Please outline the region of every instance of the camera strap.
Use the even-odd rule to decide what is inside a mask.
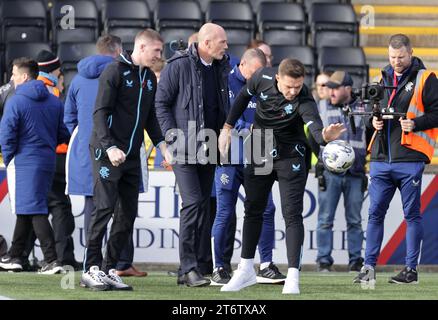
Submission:
[[[392,102],[394,98],[397,91],[398,81],[397,75],[396,74],[394,70],[393,75],[394,75],[393,80],[393,86],[395,87],[392,91],[390,98],[389,97],[387,108],[389,109]]]

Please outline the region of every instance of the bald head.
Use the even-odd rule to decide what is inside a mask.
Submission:
[[[240,62],[239,69],[243,77],[247,80],[252,77],[252,76],[258,69],[266,66],[267,61],[263,51],[257,48],[253,48],[251,49],[247,49],[243,55]]]
[[[210,62],[215,59],[220,60],[222,59],[228,46],[227,45],[227,37],[224,29],[220,26],[216,24],[210,23],[205,23],[200,29],[198,33],[198,50],[201,57],[206,61]]]
[[[218,34],[225,34],[225,30],[219,25],[212,23],[206,23],[199,29],[198,36],[198,40],[199,42],[207,40],[211,40],[212,38],[217,37]]]

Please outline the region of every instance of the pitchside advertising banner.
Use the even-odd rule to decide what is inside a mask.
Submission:
[[[148,193],[140,194],[138,216],[135,223],[135,228],[133,236],[135,248],[135,262],[154,263],[179,263],[178,248],[179,212],[181,205],[181,199],[175,192],[175,180],[172,172],[151,172]],[[424,175],[422,187],[421,212],[423,216],[424,236],[420,260],[420,264],[438,264],[438,175]],[[403,210],[399,192],[395,194],[385,220],[385,232],[379,264],[404,264],[406,224],[403,220]],[[317,181],[311,173],[306,186],[303,217],[304,215],[305,233],[303,259],[303,264],[314,264],[317,255],[316,236],[318,205],[317,201],[318,187]],[[348,264],[348,258],[345,213],[343,206],[343,200],[341,197],[336,213],[333,230],[334,245],[333,256],[336,264]],[[0,170],[0,232],[6,239],[10,245],[16,217],[11,213],[9,199],[7,195],[6,171]],[[284,221],[282,217],[278,184],[274,184],[273,195],[276,208],[274,262],[282,264],[287,264],[285,244]],[[79,196],[72,196],[73,212],[75,216],[76,227],[74,233],[76,259],[82,262],[85,242],[82,211],[84,202],[83,198]],[[242,187],[237,206],[237,229],[233,262],[239,262],[242,234],[244,192]],[[369,202],[367,193],[362,212],[362,229],[366,230]],[[36,251],[37,257],[41,259],[42,255],[39,247]]]

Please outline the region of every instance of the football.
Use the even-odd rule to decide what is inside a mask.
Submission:
[[[342,140],[335,140],[330,142],[324,147],[322,155],[323,165],[330,171],[336,173],[343,173],[347,171],[351,167],[354,162],[355,158],[355,154],[354,150],[351,145],[346,142]]]

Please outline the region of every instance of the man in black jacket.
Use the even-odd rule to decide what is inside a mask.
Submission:
[[[121,54],[117,60],[106,67],[100,77],[93,118],[93,129],[90,146],[93,163],[94,191],[94,200],[96,208],[92,215],[89,228],[89,233],[81,285],[98,290],[114,289],[119,290],[133,290],[130,286],[123,283],[115,270],[121,251],[128,241],[138,210],[138,194],[140,178],[140,149],[143,139],[143,129],[146,129],[155,146],[159,146],[162,153],[166,155],[166,149],[156,117],[154,104],[156,88],[156,77],[149,67],[161,58],[163,41],[158,33],[150,28],[136,34],[133,55]],[[107,244],[105,257],[102,261],[101,247],[107,224],[114,213],[113,222]],[[116,202],[120,201],[120,207],[115,211]],[[102,271],[98,270],[101,264]]]
[[[407,113],[407,119],[396,117],[387,117],[383,120],[372,116],[365,122],[368,127],[376,129],[377,137],[372,145],[370,169],[371,182],[369,190],[370,201],[369,214],[366,236],[365,262],[359,275],[354,279],[354,283],[364,283],[369,285],[375,282],[375,274],[374,269],[379,256],[383,238],[385,214],[397,188],[400,190],[403,206],[403,211],[407,226],[406,235],[406,251],[405,266],[401,272],[389,280],[390,283],[406,284],[418,282],[417,266],[420,254],[423,232],[422,219],[420,211],[421,183],[425,163],[431,163],[438,134],[438,82],[435,74],[427,70],[420,59],[412,55],[413,51],[409,38],[402,34],[396,34],[390,38],[388,51],[390,64],[382,70],[382,84],[396,88],[385,90],[384,98],[380,102],[381,107],[390,112]]]
[[[172,148],[178,151],[174,159],[173,169],[182,199],[182,208],[180,214],[179,245],[180,267],[177,283],[187,285],[191,287],[208,285],[211,281],[201,276],[200,264],[202,263],[200,238],[207,238],[202,230],[209,221],[209,209],[208,205],[214,177],[216,159],[213,158],[217,150],[206,150],[206,143],[196,141],[200,136],[204,138],[210,134],[218,133],[224,122],[226,112],[228,108],[228,75],[230,68],[225,50],[227,49],[227,37],[223,28],[216,24],[208,23],[201,27],[198,36],[198,43],[194,43],[185,51],[179,51],[170,59],[162,72],[157,91],[156,102],[157,117],[167,143],[172,144]],[[171,158],[165,158],[169,162],[173,162]]]
[[[309,130],[317,143],[324,144],[337,138],[345,129],[342,124],[332,124],[324,128],[315,102],[310,91],[304,84],[305,67],[300,61],[293,59],[284,59],[280,64],[277,73],[265,68],[258,70],[240,91],[228,116],[219,140],[219,148],[222,155],[227,154],[230,138],[230,131],[244,111],[252,97],[257,97],[257,103],[252,135],[261,134],[262,140],[254,139],[252,155],[245,154],[244,185],[246,197],[245,202],[245,214],[243,228],[241,261],[231,280],[220,291],[237,291],[256,283],[256,274],[254,270],[254,257],[263,222],[263,215],[273,183],[278,179],[283,215],[286,227],[286,244],[288,263],[288,272],[283,289],[283,294],[299,294],[299,272],[304,235],[303,216],[302,218],[304,192],[309,168],[310,151],[306,146],[306,137],[304,131],[304,123],[308,125]],[[265,146],[264,156],[258,159],[256,148],[260,145],[260,140]],[[264,163],[268,169],[261,169],[259,165]],[[272,135],[275,142],[269,142]]]

